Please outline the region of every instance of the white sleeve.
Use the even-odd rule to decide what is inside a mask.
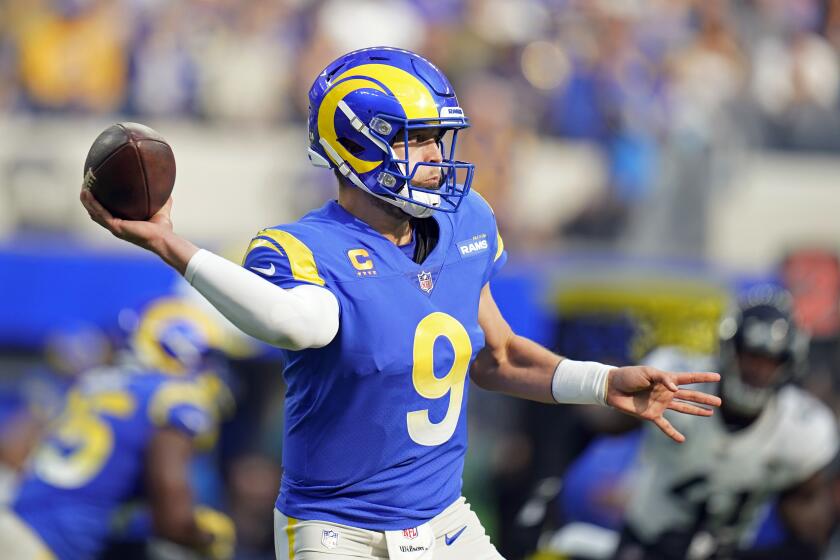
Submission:
[[[792,484],[805,480],[828,465],[840,449],[837,421],[832,411],[819,400],[798,387],[789,386],[782,389],[778,399],[785,399],[781,406],[785,406],[786,412],[782,418],[780,429],[787,430],[787,444],[782,451],[791,467]]]
[[[339,304],[334,294],[326,288],[313,285],[300,285],[287,290],[209,251],[201,249],[190,259],[184,275],[185,279],[231,322],[245,333],[274,346],[292,350],[323,347],[330,343],[337,333],[339,324]]]

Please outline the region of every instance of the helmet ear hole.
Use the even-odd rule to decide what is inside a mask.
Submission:
[[[354,141],[348,138],[339,138],[338,141],[343,147],[353,155],[357,156],[363,152],[365,148]]]

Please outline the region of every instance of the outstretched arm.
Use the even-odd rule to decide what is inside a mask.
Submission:
[[[483,388],[545,403],[567,403],[607,405],[634,416],[654,422],[660,429],[677,442],[683,442],[685,437],[673,427],[663,415],[665,409],[700,416],[711,416],[712,410],[697,405],[720,406],[720,398],[694,390],[681,389],[679,385],[719,381],[719,375],[715,373],[672,373],[645,366],[635,366],[616,368],[592,362],[578,362],[561,357],[529,339],[516,335],[504,319],[493,299],[488,284],[482,290],[479,309],[479,323],[485,335],[485,346],[479,353],[470,370],[471,378]]]
[[[115,218],[86,190],[82,190],[80,198],[91,218],[115,236],[156,254],[180,273],[231,322],[244,332],[274,346],[295,350],[325,346],[334,338],[338,330],[339,312],[338,302],[333,293],[323,287],[306,285],[284,289],[208,251],[199,248],[174,232],[170,215],[172,204],[171,197],[160,211],[148,221],[134,221]]]
[[[80,194],[80,199],[91,219],[119,238],[156,254],[168,264],[183,275],[192,256],[200,249],[189,241],[175,234],[170,216],[173,202],[171,196],[163,207],[151,218],[147,221],[125,220],[113,217],[95,198],[89,190],[83,189]]]
[[[146,482],[149,492],[152,527],[156,535],[176,543],[201,551],[208,557],[219,560],[227,560],[233,556],[235,533],[232,523],[225,515],[194,504],[189,478],[189,467],[193,454],[193,442],[190,437],[179,431],[171,428],[158,428],[152,438],[147,451]]]

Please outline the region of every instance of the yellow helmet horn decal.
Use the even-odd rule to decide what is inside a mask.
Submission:
[[[339,102],[351,93],[363,89],[372,89],[385,93],[385,88],[396,97],[403,108],[408,119],[435,119],[439,117],[436,104],[429,90],[418,78],[403,70],[393,66],[381,64],[367,64],[352,68],[333,79],[338,83],[327,92],[321,104],[318,115],[318,132],[320,137],[330,144],[341,157],[358,173],[367,173],[382,163],[382,159],[374,161],[363,160],[354,156],[338,142],[335,127],[335,115]]]
[[[166,298],[155,303],[145,311],[134,335],[134,342],[135,350],[144,360],[170,374],[180,374],[185,372],[185,367],[176,359],[168,354],[162,349],[158,340],[161,332],[173,320],[188,320],[194,323],[206,338],[209,346],[217,348],[221,348],[223,341],[223,334],[218,324],[209,316],[197,306],[177,298]]]

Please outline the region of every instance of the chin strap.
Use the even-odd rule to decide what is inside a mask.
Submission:
[[[431,208],[415,204],[405,200],[393,199],[392,204],[398,205],[403,211],[416,218],[427,218],[435,211]],[[423,192],[417,192],[411,196],[408,186],[404,186],[399,195],[436,207],[440,205],[440,195]]]

